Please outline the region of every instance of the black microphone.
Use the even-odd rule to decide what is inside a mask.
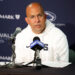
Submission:
[[[30,45],[30,48],[35,51],[36,49],[40,50],[44,48],[44,44],[41,42],[39,37],[35,37],[34,36],[33,41]]]
[[[38,40],[40,41],[40,38],[36,36],[36,37],[33,38],[33,41]]]
[[[39,53],[40,53],[40,50],[44,48],[44,44],[41,42],[39,37],[35,37],[34,36],[33,41],[30,45],[30,48],[35,51],[34,60],[34,61],[36,64],[36,69],[39,69],[37,70],[41,69],[41,61]]]

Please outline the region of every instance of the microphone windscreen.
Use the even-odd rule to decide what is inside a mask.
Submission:
[[[19,26],[18,28],[17,26],[16,31],[21,31],[22,30]]]
[[[43,49],[44,47],[44,43],[41,42],[39,36],[38,38],[37,36],[33,38],[33,42],[30,44],[30,48],[34,50],[38,49],[39,50]]]
[[[33,38],[33,41],[38,40],[40,41],[40,38],[36,36],[36,37]]]

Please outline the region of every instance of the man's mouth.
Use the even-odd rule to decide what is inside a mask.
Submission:
[[[36,28],[40,28],[42,26],[40,25],[35,25]]]
[[[36,24],[35,27],[40,28],[41,26],[41,24]]]

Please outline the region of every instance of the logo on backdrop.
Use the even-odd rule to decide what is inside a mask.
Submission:
[[[6,33],[0,33],[0,44],[2,44],[6,42],[7,40],[8,42],[8,40],[12,34]]]
[[[46,16],[47,14],[47,19],[49,19],[49,21],[53,22],[57,19],[56,16],[57,18],[56,14],[50,11],[45,11]],[[55,23],[56,26],[65,26],[65,24],[61,23]]]
[[[16,14],[15,17],[15,19],[19,20],[20,19],[20,15]]]
[[[56,14],[50,11],[45,11],[46,16],[47,14],[47,19],[48,19],[52,22],[56,20]]]
[[[20,14],[10,15],[11,14],[6,15],[8,14],[0,14],[0,19],[4,19],[11,20],[16,20],[14,19],[19,20],[20,18]]]
[[[6,60],[10,61],[11,59],[11,57],[9,56],[0,56],[0,60]]]

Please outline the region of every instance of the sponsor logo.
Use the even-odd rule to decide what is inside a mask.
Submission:
[[[13,34],[5,33],[0,33],[0,44],[7,42],[6,41],[10,39],[10,36]]]
[[[20,19],[20,15],[16,14],[15,17],[18,21]]]
[[[67,24],[61,23],[55,23],[56,26],[65,26]]]
[[[11,57],[9,56],[0,56],[0,60],[11,60]]]
[[[0,38],[9,38],[10,37],[9,33],[0,33]]]
[[[56,15],[56,14],[50,11],[45,11],[46,16],[47,14],[47,19],[49,19],[49,21],[54,22],[55,21],[57,16]],[[65,24],[61,23],[54,23],[56,27],[57,26],[65,26]]]
[[[47,19],[48,19],[52,22],[56,20],[56,14],[50,11],[45,11],[46,16],[47,14]]]
[[[2,14],[4,15],[0,14],[0,19],[4,19],[15,20],[13,19],[19,20],[20,18],[20,14],[10,15]]]

